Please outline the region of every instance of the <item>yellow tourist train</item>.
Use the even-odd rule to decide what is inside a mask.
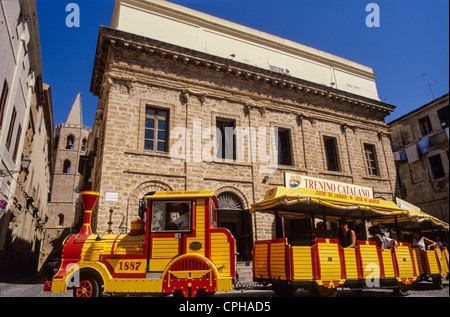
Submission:
[[[438,288],[442,286],[442,279],[448,278],[449,266],[448,249],[436,247],[423,250],[401,240],[390,248],[380,247],[376,241],[368,241],[365,227],[368,223],[397,231],[397,238],[402,236],[402,230],[412,230],[427,223],[430,230],[442,230],[448,235],[448,224],[419,211],[399,208],[394,202],[311,189],[276,187],[267,191],[264,199],[252,205],[251,212],[275,214],[276,239],[255,241],[253,249],[253,280],[259,285],[270,286],[279,296],[290,296],[298,289],[307,289],[317,295],[326,296],[335,295],[338,288],[362,289],[367,288],[391,288],[403,296],[413,284],[424,278],[431,277]],[[85,211],[83,226],[78,234],[71,235],[65,240],[59,268],[51,281],[45,283],[44,290],[54,292],[65,292],[71,288],[75,297],[95,297],[104,294],[155,294],[187,296],[210,296],[219,291],[230,291],[238,284],[236,270],[236,240],[227,229],[217,227],[217,199],[212,191],[197,191],[156,192],[146,197],[146,209],[140,212],[140,218],[132,222],[131,229],[127,234],[94,234],[91,230],[91,215],[100,193],[89,191],[80,194]],[[350,223],[355,226],[355,236],[350,239],[353,247],[343,247],[336,234],[339,220],[344,229]]]

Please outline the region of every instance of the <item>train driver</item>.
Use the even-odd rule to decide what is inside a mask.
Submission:
[[[180,216],[173,222],[177,227],[178,230],[189,230],[189,222],[190,224],[189,215],[189,208],[188,204],[185,203],[181,203],[178,207],[178,212]]]

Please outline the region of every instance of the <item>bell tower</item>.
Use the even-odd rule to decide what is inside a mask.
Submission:
[[[76,232],[76,227],[80,224],[82,212],[80,200],[80,193],[82,192],[84,183],[83,177],[78,171],[79,160],[81,155],[86,155],[88,139],[91,129],[83,125],[81,93],[78,93],[73,103],[65,123],[60,123],[55,127],[53,156],[54,162],[54,169],[52,173],[51,190],[48,215],[45,229],[44,246],[41,252],[40,264],[43,264],[50,254],[59,254],[61,250],[57,249],[68,234]]]

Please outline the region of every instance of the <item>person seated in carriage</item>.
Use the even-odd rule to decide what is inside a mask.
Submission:
[[[353,248],[357,246],[357,244],[356,235],[354,230],[349,229],[346,219],[340,219],[339,222],[339,239],[340,245],[344,248]]]

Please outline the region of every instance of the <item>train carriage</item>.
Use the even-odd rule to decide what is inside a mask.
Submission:
[[[401,239],[415,231],[419,231],[429,236],[433,240],[438,237],[448,235],[448,224],[434,217],[416,209],[408,209],[408,216],[403,215],[395,219],[383,218],[375,221],[375,223],[390,230],[394,228]],[[415,262],[418,268],[419,275],[418,279],[419,281],[431,278],[436,288],[442,288],[442,279],[448,278],[449,271],[448,256],[448,248],[444,246],[440,247],[433,247],[429,249],[423,250],[417,245],[413,245],[412,248]]]
[[[268,284],[271,283],[275,292],[283,296],[289,295],[299,288],[307,289],[317,294],[326,295],[335,295],[337,287],[347,287],[357,289],[374,287],[394,289],[396,293],[404,294],[417,281],[421,273],[415,250],[409,243],[401,242],[392,249],[380,249],[374,241],[367,241],[366,230],[366,223],[375,221],[382,222],[394,222],[400,219],[408,219],[411,214],[408,210],[400,209],[395,203],[383,200],[338,194],[303,188],[290,188],[279,187],[269,190],[263,200],[252,205],[252,212],[272,213],[276,217],[276,239],[260,241],[256,241],[253,252],[254,280]],[[352,248],[343,248],[333,231],[338,228],[332,226],[342,217],[352,221],[359,227],[356,246]],[[445,260],[446,253],[439,249],[426,251],[428,258],[428,267],[441,277],[446,277],[448,272]],[[313,225],[318,219],[325,224],[324,236],[315,236]],[[301,228],[306,232],[302,233]]]
[[[101,235],[92,233],[90,225],[92,210],[99,196],[97,192],[82,192],[81,197],[85,211],[83,227],[79,233],[68,237],[64,244],[61,266],[51,282],[46,282],[45,289],[54,292],[64,292],[68,289],[72,288],[76,297],[92,297],[99,296],[103,293],[122,294],[172,294],[186,296],[211,295],[218,291],[231,291],[236,277],[236,241],[228,230],[216,227],[216,216],[217,200],[212,191],[181,191],[179,192],[157,192],[145,197],[147,201],[147,209],[141,213],[142,219],[133,220],[130,233],[117,235],[111,234]]]

